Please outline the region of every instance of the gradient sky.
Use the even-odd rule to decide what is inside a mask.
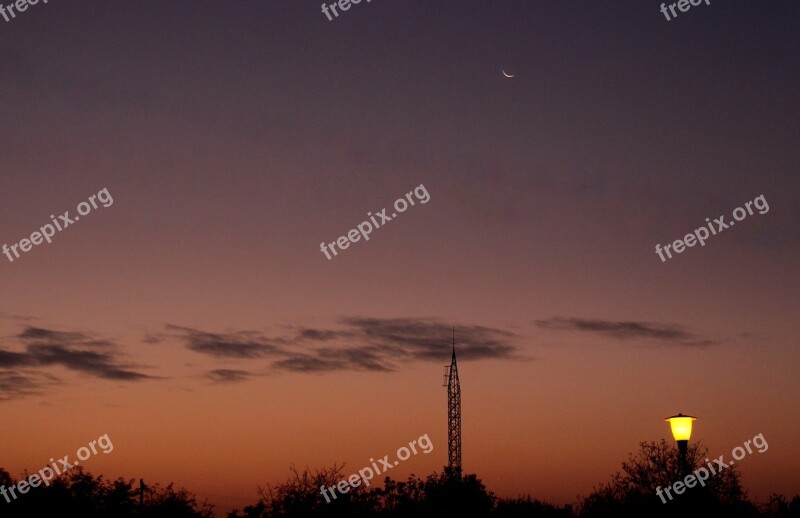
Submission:
[[[671,437],[663,418],[679,411],[698,416],[694,435],[716,456],[763,432],[770,449],[740,462],[744,484],[756,499],[800,492],[798,304],[799,270],[800,4],[790,2],[711,1],[667,22],[656,2],[636,0],[466,2],[462,1],[365,1],[329,22],[316,1],[49,1],[0,24],[0,243],[14,244],[105,187],[114,199],[12,263],[0,254],[0,415],[3,421],[1,465],[17,477],[108,433],[115,449],[84,463],[94,473],[181,484],[224,509],[255,502],[257,486],[285,480],[290,466],[318,468],[345,461],[347,474],[427,433],[435,447],[390,471],[392,476],[426,475],[446,464],[446,391],[440,384],[455,325],[462,386],[464,468],[502,497],[524,493],[565,504],[607,480],[639,442]],[[431,196],[329,261],[319,249],[422,183]],[[654,250],[761,195],[771,208],[662,263]]]

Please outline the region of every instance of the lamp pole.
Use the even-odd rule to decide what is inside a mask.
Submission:
[[[691,436],[693,421],[698,419],[696,417],[684,415],[680,413],[679,414],[666,418],[665,421],[669,422],[673,436],[677,444],[679,455],[679,461],[681,473],[681,477],[688,475],[689,469],[687,456],[688,448],[688,442]]]

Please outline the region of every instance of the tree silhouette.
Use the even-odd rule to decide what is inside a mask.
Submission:
[[[569,518],[574,516],[571,506],[565,506],[560,508],[527,496],[510,499],[499,499],[496,505],[494,515],[499,518],[528,518],[532,517],[549,518]]]
[[[254,505],[245,507],[243,511],[235,510],[228,514],[228,518],[257,518],[307,516],[369,516],[374,509],[364,485],[349,490],[346,494],[336,493],[336,498],[328,497],[329,503],[321,492],[321,485],[330,488],[346,478],[342,466],[335,465],[329,468],[312,471],[306,468],[300,473],[294,466],[291,468],[292,474],[286,482],[274,485],[269,484],[264,488],[259,488],[259,501]],[[335,490],[328,490],[329,495]]]
[[[431,516],[454,515],[458,513],[481,516],[490,516],[496,499],[474,474],[460,477],[447,470],[440,474],[432,474],[424,480],[412,475],[405,481],[396,481],[387,476],[382,487],[365,487],[361,485],[351,489],[345,494],[337,493],[337,497],[329,502],[321,495],[320,486],[332,487],[346,478],[342,466],[335,466],[312,472],[307,467],[302,473],[292,468],[293,475],[286,482],[259,490],[260,498],[257,504],[229,513],[228,518],[285,518],[315,516],[413,516],[420,518]]]
[[[157,485],[147,490],[143,504],[139,506],[139,499],[133,480],[127,481],[121,478],[113,481],[104,480],[102,476],[95,477],[84,471],[83,467],[73,467],[70,471],[52,480],[49,485],[32,488],[24,494],[17,494],[17,498],[7,502],[0,497],[0,515],[4,518],[22,518],[65,515],[89,518],[213,518],[213,507],[207,503],[198,504],[194,496],[186,490],[175,490],[171,484],[163,488]],[[17,482],[4,470],[0,468],[0,485],[8,488]],[[29,476],[25,473],[23,479]]]
[[[784,495],[773,494],[770,498],[768,503],[764,507],[762,515],[771,518],[800,518],[800,495],[795,497],[789,502]]]
[[[757,516],[757,509],[748,500],[740,482],[740,474],[736,465],[710,475],[704,486],[698,485],[688,489],[681,495],[673,494],[671,500],[665,495],[666,505],[657,494],[658,487],[662,490],[685,477],[677,449],[663,439],[659,442],[641,442],[639,451],[622,464],[622,470],[612,476],[612,480],[599,488],[582,500],[579,513],[583,517],[607,516],[611,513],[616,516],[631,516],[645,514],[649,516],[673,516],[678,509],[689,510],[696,512],[720,512],[728,517]],[[698,443],[688,446],[687,459],[690,473],[701,467],[708,469],[706,460],[709,456],[708,448]]]
[[[677,450],[664,440],[658,442],[642,442],[638,451],[622,463],[622,470],[574,506],[556,507],[527,496],[513,499],[497,498],[475,474],[462,475],[446,468],[423,479],[412,474],[402,482],[386,476],[381,487],[361,485],[326,501],[319,486],[330,488],[347,479],[343,464],[315,471],[291,469],[292,475],[283,483],[259,488],[257,503],[227,514],[228,518],[362,517],[417,518],[452,516],[551,518],[640,517],[705,516],[785,518],[800,518],[800,496],[788,499],[782,495],[774,495],[759,508],[749,501],[741,485],[739,472],[732,466],[708,478],[704,487],[694,486],[664,505],[655,490],[668,487],[683,477]],[[76,467],[52,481],[48,487],[33,488],[8,503],[0,496],[0,518],[23,518],[61,515],[88,518],[206,518],[214,517],[212,505],[198,503],[194,495],[183,489],[176,489],[171,485],[146,487],[140,504],[139,485],[132,480],[119,479],[111,481],[85,472],[82,467]],[[699,444],[688,446],[687,459],[692,471],[707,464],[708,449]],[[0,485],[7,488],[17,483],[8,472],[0,468]]]

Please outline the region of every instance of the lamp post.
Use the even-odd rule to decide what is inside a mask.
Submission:
[[[680,464],[682,472],[681,477],[687,475],[688,469],[687,454],[688,446],[688,442],[691,436],[693,421],[698,418],[684,415],[680,413],[664,419],[670,423],[671,430],[678,447]]]

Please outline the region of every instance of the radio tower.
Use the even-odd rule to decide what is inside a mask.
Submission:
[[[444,367],[444,373],[443,386],[448,386],[448,467],[452,470],[454,475],[460,476],[461,472],[461,393],[456,360],[454,334],[454,327],[453,329],[453,339],[451,365]]]

